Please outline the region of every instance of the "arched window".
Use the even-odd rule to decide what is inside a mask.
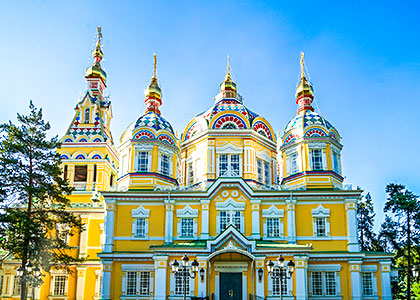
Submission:
[[[238,129],[238,127],[232,123],[229,122],[229,123],[224,124],[222,127],[222,129]]]
[[[85,109],[84,118],[84,123],[90,123],[90,109],[88,108]]]

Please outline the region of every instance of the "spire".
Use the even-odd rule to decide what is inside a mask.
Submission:
[[[145,95],[146,113],[149,112],[154,112],[160,114],[159,108],[162,104],[161,99],[162,95],[161,90],[158,84],[156,73],[157,73],[157,65],[156,54],[154,54],[154,62],[153,75],[151,81],[149,85],[146,89],[145,91]]]
[[[227,55],[227,69],[225,79],[220,85],[220,92],[224,94],[223,97],[226,98],[236,98],[237,94],[236,89],[236,83],[233,82],[231,76],[230,70],[230,66],[229,55]]]
[[[106,81],[106,73],[101,67],[100,63],[102,59],[103,55],[102,48],[102,35],[101,28],[99,25],[97,28],[97,41],[95,50],[93,52],[94,61],[93,65],[87,68],[86,71],[85,77],[88,78],[101,78],[103,81],[104,84]]]
[[[313,88],[311,83],[307,80],[305,73],[304,62],[304,54],[302,51],[301,53],[300,65],[301,69],[301,75],[299,83],[296,89],[296,102],[299,106],[298,113],[303,110],[309,110],[314,111],[313,107],[311,105],[314,98]]]

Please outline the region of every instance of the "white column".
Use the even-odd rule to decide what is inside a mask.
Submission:
[[[247,271],[242,271],[242,299],[246,300],[247,298],[248,300],[247,289]]]
[[[290,199],[291,200],[286,200],[287,218],[287,223],[288,233],[287,231],[288,238],[288,242],[291,243],[296,244],[296,235],[295,216],[295,206],[296,200]]]
[[[348,238],[348,251],[351,252],[358,252],[359,250],[358,236],[357,229],[356,203],[356,199],[347,199],[345,200],[346,204],[347,220]]]
[[[154,266],[155,270],[155,283],[154,287],[155,293],[155,299],[158,300],[166,299],[167,274],[168,262],[168,256],[155,256],[153,257],[155,264]]]
[[[219,271],[215,271],[215,300],[220,300],[220,284],[219,273],[220,275]]]
[[[113,200],[107,200],[106,203],[106,209],[104,226],[105,236],[105,243],[103,247],[103,252],[105,252],[109,253],[113,251],[113,244],[115,213],[115,201]]]
[[[210,200],[206,200],[202,199],[201,202],[202,209],[201,210],[201,234],[200,238],[203,239],[209,239],[209,206]]]
[[[84,292],[85,274],[86,268],[84,267],[77,267],[77,282],[76,299],[79,300],[83,300],[84,298],[83,296]]]
[[[168,200],[165,201],[166,214],[165,225],[165,243],[171,243],[173,240],[173,218],[174,204],[174,200],[170,200],[168,194]]]
[[[260,206],[261,200],[251,200],[252,218],[252,238],[255,239],[260,239],[261,235],[260,234]]]
[[[265,263],[264,265],[265,260],[265,256],[257,256],[255,260],[255,265],[256,267],[254,271],[255,271],[255,275],[254,276],[256,284],[256,288],[255,290],[256,296],[258,296],[264,298],[265,296],[264,290],[265,278]],[[259,280],[258,271],[260,269],[261,269],[264,271],[261,280]]]
[[[308,267],[307,266],[308,260],[308,256],[304,255],[296,255],[294,256],[295,264],[295,282],[296,290],[295,292],[296,300],[307,300],[308,298],[307,272]]]
[[[198,289],[197,296],[200,297],[205,297],[207,294],[207,280],[208,282],[207,273],[207,263],[206,256],[197,256],[197,260],[199,264],[199,272],[197,275],[198,279]],[[202,279],[200,275],[200,270],[203,269],[204,271],[204,278]]]
[[[392,261],[389,260],[385,261],[380,261],[381,282],[382,292],[382,300],[392,300],[391,282],[391,278],[390,274],[391,270],[391,262]]]
[[[362,261],[360,260],[350,260],[349,263],[351,279],[351,292],[352,296],[351,299],[354,300],[361,300],[362,298],[361,283],[361,273],[360,275]]]
[[[112,262],[111,260],[103,260],[102,263],[102,277],[101,292],[100,299],[103,300],[111,300],[111,287],[112,283],[111,282]]]

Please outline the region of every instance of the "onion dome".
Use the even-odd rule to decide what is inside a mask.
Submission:
[[[304,70],[304,54],[301,52],[301,59],[300,63],[301,67],[301,77],[296,89],[296,102],[298,105],[298,110],[297,114],[293,119],[289,121],[285,128],[283,136],[283,146],[293,143],[296,139],[304,137],[330,137],[339,142],[340,137],[338,131],[325,118],[315,111],[312,105],[314,98],[313,86],[307,79]]]
[[[252,129],[262,136],[272,141],[275,141],[275,136],[271,126],[266,120],[246,107],[243,103],[242,98],[237,92],[236,87],[236,83],[232,80],[230,72],[229,57],[228,58],[227,70],[225,79],[220,85],[220,92],[215,98],[214,105],[206,111],[198,115],[188,123],[180,140],[184,142],[197,135],[208,130],[235,130]]]
[[[101,27],[99,25],[97,28],[97,41],[96,48],[93,53],[94,58],[94,62],[92,66],[91,66],[86,69],[85,78],[101,78],[105,84],[106,81],[106,77],[107,77],[106,73],[101,67],[100,63],[102,59],[103,56],[102,47],[101,43],[102,39]]]

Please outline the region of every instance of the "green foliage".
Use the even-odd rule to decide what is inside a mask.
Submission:
[[[376,234],[373,229],[374,225],[374,219],[375,217],[373,201],[369,193],[367,193],[366,196],[360,198],[357,203],[357,210],[358,230],[360,247],[362,251],[378,251],[377,239]]]
[[[65,267],[71,264],[83,261],[83,259],[74,255],[75,251],[66,242],[62,235],[73,235],[83,230],[80,219],[67,209],[70,201],[65,197],[71,194],[73,189],[62,177],[59,156],[56,150],[60,145],[57,136],[47,140],[47,132],[50,128],[50,124],[42,119],[42,110],[35,108],[31,100],[29,116],[17,114],[18,126],[11,122],[0,125],[0,248],[24,262],[30,260],[33,264],[37,264],[47,271],[54,265]]]

